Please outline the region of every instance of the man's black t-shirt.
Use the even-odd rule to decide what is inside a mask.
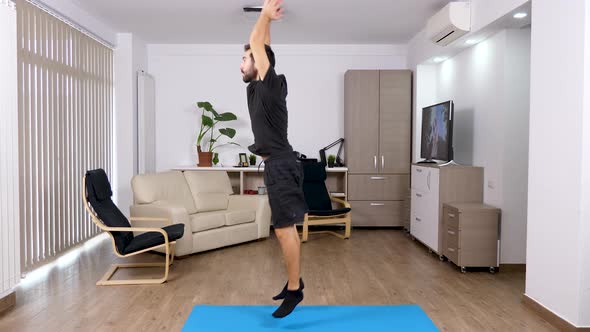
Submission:
[[[254,136],[254,144],[248,147],[249,151],[257,155],[264,156],[268,156],[275,153],[291,152],[292,148],[288,141],[287,133],[288,123],[288,115],[286,103],[287,89],[287,83],[284,75],[277,75],[272,65],[263,80],[259,80],[251,81],[247,88],[247,95],[249,112]]]

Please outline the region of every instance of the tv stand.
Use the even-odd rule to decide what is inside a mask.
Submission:
[[[437,162],[436,161],[431,159],[426,159],[428,160],[423,160],[416,163],[418,164],[437,164]]]
[[[447,162],[439,165],[440,167],[449,166],[461,166],[461,165],[457,163],[453,160],[451,160]]]

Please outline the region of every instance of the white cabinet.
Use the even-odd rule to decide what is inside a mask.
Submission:
[[[411,171],[411,192],[410,231],[412,236],[437,253],[441,253],[442,235],[440,231],[442,227],[442,204],[450,202],[483,202],[483,168],[478,167],[449,165],[441,167],[437,165],[419,165],[413,164]]]
[[[438,226],[439,215],[438,211],[439,201],[439,169],[430,167],[412,166],[411,208],[411,234],[431,249],[437,252],[439,247],[438,238],[439,227]]]

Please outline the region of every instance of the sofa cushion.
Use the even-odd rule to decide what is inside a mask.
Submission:
[[[157,173],[137,175],[132,178],[132,186],[135,204],[147,204],[159,201],[164,201],[173,204],[182,206],[186,209],[188,214],[192,214],[197,212],[190,189],[181,171],[169,171]]]
[[[201,212],[223,210],[227,209],[228,205],[228,196],[233,193],[229,177],[226,172],[212,171],[185,171],[184,176],[189,187],[194,201],[197,212]]]
[[[213,212],[207,212],[197,213],[190,216],[191,228],[193,233],[204,231],[225,226],[226,222],[226,211],[217,211]]]
[[[255,221],[256,215],[255,210],[234,210],[226,213],[226,225],[228,226],[246,223]]]

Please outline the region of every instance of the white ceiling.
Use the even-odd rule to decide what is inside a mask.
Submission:
[[[405,43],[423,28],[428,18],[447,4],[448,0],[284,0],[285,16],[283,21],[274,23],[272,27],[272,43],[287,44],[390,44]],[[222,44],[243,43],[247,40],[255,19],[246,17],[242,10],[245,5],[261,5],[263,0],[85,0],[71,0],[119,32],[130,32],[136,34],[148,43],[207,43]]]

